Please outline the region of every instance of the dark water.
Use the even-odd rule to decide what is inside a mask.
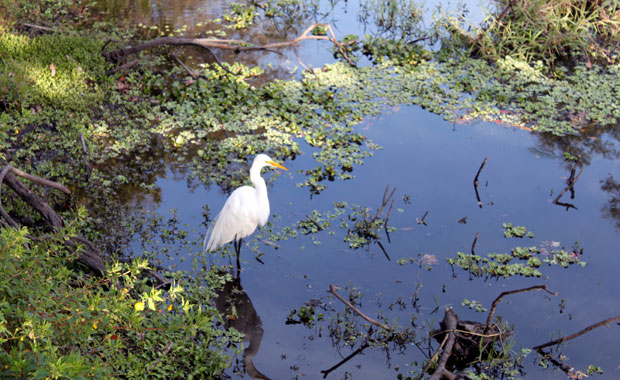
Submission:
[[[364,295],[362,309],[370,315],[377,313],[376,298],[381,297],[384,306],[402,296],[407,302],[419,283],[419,312],[410,307],[389,317],[400,316],[400,324],[406,324],[414,312],[420,325],[425,320],[436,328],[446,306],[453,306],[461,319],[484,321],[487,313],[477,313],[460,305],[464,298],[477,300],[487,307],[500,292],[543,283],[559,294],[556,298],[540,291],[507,297],[495,313],[515,325],[516,348],[533,346],[572,333],[608,317],[620,315],[618,270],[620,266],[618,220],[609,216],[612,195],[600,188],[607,176],[620,177],[617,157],[609,153],[618,147],[618,140],[607,135],[559,140],[490,124],[453,125],[415,106],[389,110],[384,115],[364,121],[357,129],[383,148],[354,171],[354,180],[333,182],[325,192],[311,198],[306,190],[295,186],[305,178],[296,172],[314,166],[309,148],[295,160],[284,163],[291,171],[280,176],[269,190],[273,224],[277,230],[303,218],[310,210],[331,211],[334,200],[374,207],[379,206],[386,184],[397,188],[395,206],[405,211],[393,213],[389,223],[398,229],[385,246],[391,257],[389,262],[375,244],[367,250],[351,251],[341,235],[318,234],[322,245],[315,245],[306,237],[279,242],[279,250],[260,242],[264,265],[256,261],[247,246],[242,251],[241,284],[262,324],[263,333],[260,349],[253,360],[258,370],[273,379],[319,379],[321,370],[331,367],[350,352],[346,347],[339,354],[326,336],[316,338],[313,330],[283,324],[290,311],[309,300],[325,297],[329,284],[357,287]],[[516,246],[533,246],[555,241],[568,248],[577,240],[584,251],[585,268],[542,268],[544,279],[470,280],[465,272],[456,268],[456,278],[446,260],[461,251],[469,254],[475,234],[479,233],[475,253],[507,252]],[[156,206],[158,214],[165,215],[176,207],[180,221],[189,225],[197,240],[204,234],[202,207],[207,203],[215,213],[228,196],[217,189],[189,191],[184,180],[169,176],[158,180],[162,198]],[[562,350],[570,364],[583,371],[590,364],[600,365],[606,373],[598,379],[620,379],[617,325],[600,328],[569,342]],[[406,370],[407,363],[424,358],[413,346],[402,355],[394,353],[388,363],[384,352],[367,350],[332,373],[329,378],[342,378],[347,370],[357,379],[389,379]],[[195,9],[215,5],[214,15],[224,7],[223,2],[187,2],[145,2],[138,12],[144,21],[181,20],[195,16]],[[589,153],[589,161],[575,187],[574,209],[567,210],[551,202],[563,188],[570,171],[562,156],[564,150],[578,149]],[[505,221],[525,226],[536,234],[532,240],[504,239],[502,225]],[[309,42],[297,51],[305,60],[317,65],[329,59],[324,46],[318,47]],[[396,261],[420,254],[436,255],[438,262],[429,272],[414,264],[400,265]],[[535,355],[531,353],[526,362],[529,379],[565,379],[563,372],[542,371],[531,365]],[[481,173],[479,192],[484,207],[478,207],[472,181],[485,156],[489,158]],[[291,51],[281,64],[295,65]],[[427,227],[415,222],[427,212]],[[335,310],[342,310],[344,306],[332,300]],[[403,195],[410,195],[411,204],[404,203]],[[348,4],[347,12],[353,13],[354,5]],[[457,221],[467,216],[466,225]]]

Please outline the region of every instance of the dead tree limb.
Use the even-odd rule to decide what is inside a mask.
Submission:
[[[543,290],[557,297],[558,293],[548,290],[547,285],[536,285],[531,287],[514,290],[503,292],[493,301],[489,314],[487,318],[486,325],[484,332],[485,335],[491,327],[491,322],[494,315],[496,309],[499,303],[504,296],[520,293],[536,290]]]
[[[615,317],[609,318],[589,326],[576,333],[570,335],[562,338],[556,339],[552,341],[533,347],[534,350],[539,351],[547,347],[553,346],[573,339],[585,334],[590,331],[602,326],[607,326],[614,322],[620,321],[620,315]]]
[[[444,378],[455,379],[457,376],[446,368],[448,360],[452,354],[452,351],[456,341],[456,329],[459,318],[455,311],[451,308],[446,308],[444,318],[440,324],[443,331],[448,336],[447,341],[441,355],[436,369],[429,380],[438,380]]]
[[[6,184],[25,202],[39,212],[49,226],[55,231],[59,230],[63,227],[64,223],[62,219],[47,203],[42,197],[32,191],[18,180],[16,176],[17,175],[43,185],[57,189],[69,194],[71,193],[65,186],[24,172],[7,164],[0,173],[0,190],[3,183]],[[106,272],[101,253],[90,241],[80,236],[73,236],[64,242],[70,248],[77,251],[80,245],[88,248],[81,250],[77,260],[100,274]],[[6,212],[0,202],[0,214],[12,228],[19,228],[19,225]],[[30,237],[31,240],[42,240]]]
[[[332,372],[347,362],[351,359],[359,354],[369,347],[369,343],[364,343],[364,344],[354,351],[349,355],[333,366],[326,370],[322,370],[320,371],[323,376],[324,379]]]
[[[337,293],[337,288],[331,283],[329,289],[327,292],[333,295],[340,301],[357,314],[362,318],[374,325],[383,329],[389,332],[394,332],[390,327],[371,318],[366,315],[352,304]]]
[[[215,49],[230,50],[236,52],[261,51],[267,51],[274,52],[275,50],[296,45],[305,40],[326,40],[332,42],[339,50],[345,59],[350,65],[355,66],[344,51],[343,47],[354,43],[358,41],[350,41],[346,43],[340,43],[336,38],[330,24],[322,23],[314,23],[307,28],[296,38],[288,41],[271,43],[263,45],[253,45],[247,41],[226,39],[193,38],[171,37],[163,37],[144,42],[134,46],[130,46],[112,51],[104,52],[103,55],[108,62],[118,62],[127,56],[162,45],[183,46],[194,46],[206,49]],[[330,35],[315,35],[309,34],[317,27],[324,27]]]
[[[197,74],[186,65],[185,64],[176,54],[172,54],[172,56],[181,67],[184,68],[187,73],[191,76],[193,80],[196,80],[198,78]]]

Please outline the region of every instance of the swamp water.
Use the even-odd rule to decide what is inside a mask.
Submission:
[[[393,108],[356,126],[355,130],[382,147],[353,170],[354,180],[329,182],[326,191],[311,197],[306,189],[295,186],[306,178],[298,172],[313,167],[312,148],[301,144],[303,154],[285,164],[290,170],[269,183],[273,231],[279,231],[317,210],[323,214],[334,210],[334,201],[371,207],[374,214],[388,184],[396,190],[389,225],[397,230],[390,233],[390,244],[382,232],[382,242],[390,258],[389,262],[377,243],[357,250],[351,249],[336,217],[328,231],[277,242],[278,248],[261,241],[268,238],[256,233],[248,242],[258,245],[264,265],[253,259],[256,254],[247,246],[242,247],[241,285],[252,306],[247,308],[255,327],[260,317],[263,337],[253,359],[257,370],[272,379],[322,379],[321,370],[327,370],[351,353],[352,349],[332,346],[326,321],[317,323],[323,329],[284,324],[291,311],[309,303],[342,312],[345,306],[325,293],[331,283],[340,287],[340,294],[347,298],[345,287],[355,288],[363,295],[360,310],[374,318],[380,308],[389,321],[407,327],[414,315],[421,341],[428,331],[425,327],[437,328],[445,307],[453,306],[461,319],[485,322],[487,313],[477,313],[462,305],[464,298],[481,302],[487,309],[501,292],[545,283],[558,297],[539,291],[505,297],[495,313],[514,325],[515,350],[540,344],[575,332],[604,318],[620,315],[620,282],[617,275],[620,219],[617,207],[620,190],[604,186],[605,179],[620,177],[617,136],[606,134],[559,139],[486,123],[454,125],[416,106]],[[517,246],[564,247],[569,251],[577,241],[587,266],[572,265],[567,268],[542,265],[543,278],[473,279],[467,272],[446,262],[459,252],[470,253],[475,234],[479,233],[474,252],[484,257],[489,253],[505,253]],[[203,206],[207,204],[214,216],[229,195],[213,187],[189,189],[185,180],[172,169],[156,181],[162,195],[151,207],[166,219],[175,208],[177,221],[188,226],[190,238],[200,242],[205,231]],[[596,379],[620,379],[617,326],[595,330],[568,343],[562,349],[570,364],[583,371],[590,364],[600,365],[605,372]],[[406,350],[387,353],[368,348],[329,374],[328,378],[393,379],[399,373],[407,374],[409,363],[425,359],[419,349],[411,344]],[[209,9],[215,16],[225,8],[225,2],[151,3],[143,3],[140,22],[197,24],[196,9]],[[562,154],[570,148],[577,148],[589,159],[575,186],[575,199],[567,192],[561,199],[577,207],[567,209],[552,202],[565,187],[571,166]],[[561,371],[542,370],[533,364],[534,352],[524,360],[528,379],[561,379],[566,377]],[[318,65],[330,55],[308,40],[296,52],[304,61]],[[534,238],[505,239],[502,223],[526,226]],[[484,158],[489,157],[479,176],[480,208],[472,182]],[[425,256],[428,269],[407,259]],[[179,257],[174,260],[178,269],[191,267]],[[293,54],[281,61],[291,66]],[[139,252],[141,241],[135,241],[134,251]],[[248,376],[228,371],[233,378]]]

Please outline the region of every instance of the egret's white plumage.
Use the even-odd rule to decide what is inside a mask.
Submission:
[[[235,189],[226,201],[222,209],[216,217],[211,227],[205,236],[204,244],[207,251],[213,251],[227,243],[233,241],[237,242],[253,233],[257,226],[262,226],[267,222],[270,211],[266,185],[260,174],[262,168],[268,166],[276,167],[281,169],[288,170],[283,166],[275,162],[268,156],[264,154],[260,154],[255,157],[250,170],[250,179],[254,186],[243,186]],[[237,249],[237,261],[239,255],[240,245]]]

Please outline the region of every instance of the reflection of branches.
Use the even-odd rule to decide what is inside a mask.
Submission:
[[[379,231],[382,227],[385,232],[389,242],[391,242],[387,223],[388,223],[393,207],[394,201],[392,199],[397,188],[393,188],[389,193],[390,187],[388,183],[383,195],[382,202],[375,215],[369,218],[368,213],[366,208],[364,208],[363,217],[359,222],[355,223],[354,228],[348,231],[347,239],[352,239],[356,236],[364,239],[364,243],[361,245],[367,245],[374,241],[381,249],[388,261],[391,260],[389,254],[380,240]],[[388,204],[390,204],[385,220],[380,219]]]
[[[570,203],[560,202],[560,198],[568,191],[570,191],[570,198],[574,200],[575,194],[574,186],[580,177],[584,170],[584,167],[582,166],[578,174],[575,175],[578,163],[576,161],[571,170],[570,175],[566,182],[567,186],[557,195],[553,202],[554,204],[566,207],[567,212],[569,208],[577,209],[577,207]]]
[[[602,208],[603,216],[605,218],[610,218],[614,220],[617,228],[620,228],[620,182],[618,182],[610,175],[609,177],[602,181],[601,189],[609,194],[608,204]]]

